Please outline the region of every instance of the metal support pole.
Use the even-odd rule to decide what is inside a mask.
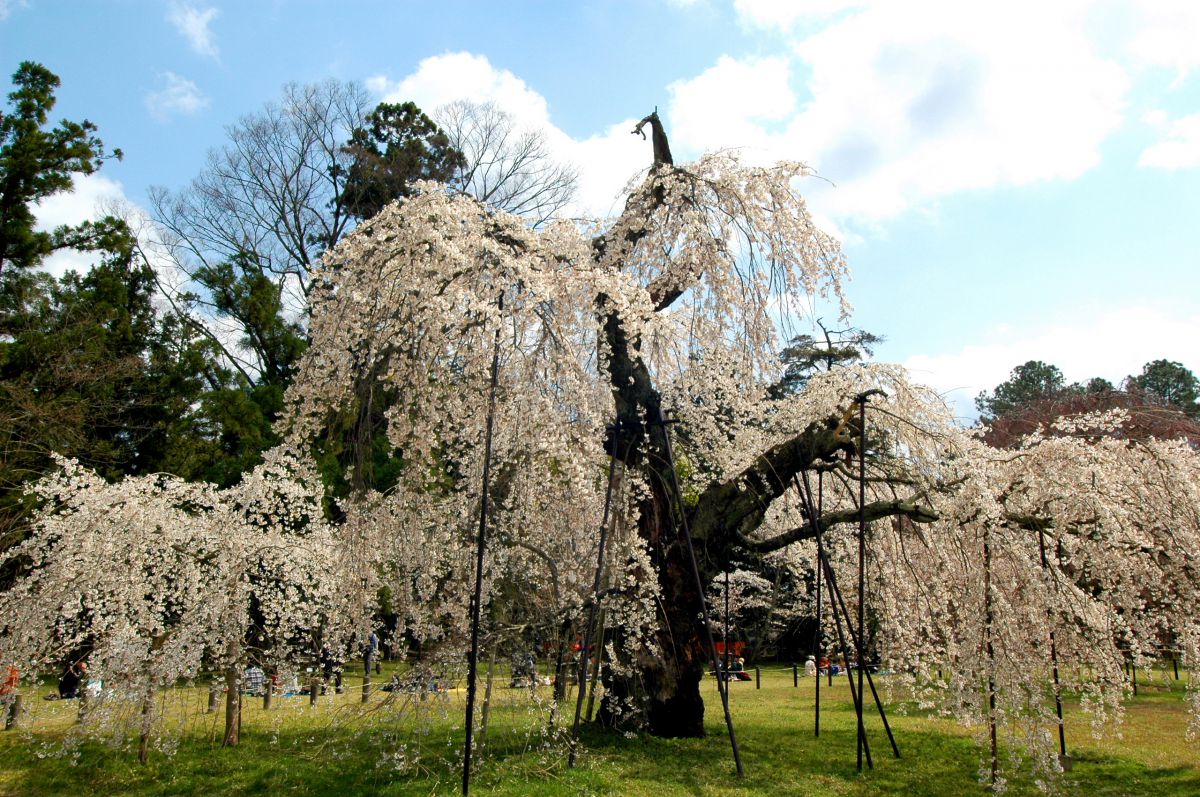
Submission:
[[[718,669],[718,661],[714,642],[708,620],[708,612],[703,583],[687,518],[687,513],[677,475],[669,424],[659,408],[658,421],[662,428],[671,480],[671,485],[675,494],[682,529],[692,569],[699,602],[701,627],[710,655],[714,670]],[[738,777],[744,777],[744,769],[729,707],[728,684],[719,676],[717,680]]]
[[[839,616],[838,611],[840,607],[840,616],[845,617],[847,628],[853,632],[850,622],[850,616],[840,593],[832,567],[824,553],[823,544],[820,534],[820,527],[816,524],[819,564],[826,571],[827,581],[827,588],[830,593],[830,601],[836,621]],[[900,758],[900,753],[879,694],[869,670],[865,670],[867,684],[872,693],[873,699],[887,735],[895,757]],[[806,508],[809,513],[810,523],[816,523],[815,516],[812,510],[812,496],[811,489],[806,473],[802,473],[803,481],[802,497],[806,499]]]
[[[602,611],[599,618],[599,627],[596,636],[596,653],[592,667],[592,671],[588,683],[588,697],[585,721],[590,723],[593,715],[596,686],[598,682],[605,650],[604,642],[606,631],[606,617]]]
[[[814,735],[820,737],[820,703],[821,673],[819,667],[822,655],[823,629],[822,606],[822,567],[818,556],[816,583],[816,619],[815,658],[818,668],[816,672],[815,685],[814,720]],[[819,520],[823,498],[823,472],[818,471],[818,507],[817,516]],[[819,524],[814,526],[819,550],[821,530]],[[828,669],[829,685],[832,686],[831,665]],[[805,500],[802,492],[801,499]]]
[[[1060,748],[1060,756],[1065,758],[1067,754],[1065,739],[1065,725],[1063,715],[1059,670],[1055,633],[1052,624],[1049,631],[1049,640],[1052,668],[1052,675]],[[1045,546],[1044,531],[1039,528],[1039,550],[1043,569],[1049,571],[1049,564]],[[1048,611],[1049,619],[1053,621],[1052,612]]]
[[[605,554],[609,524],[610,510],[616,475],[616,465],[620,451],[620,434],[621,426],[619,421],[612,427],[614,446],[611,456],[606,495],[599,532],[597,563],[594,579],[592,604],[589,613],[588,623],[581,640],[577,681],[577,691],[575,713],[569,747],[568,767],[573,767],[577,751],[577,739],[583,703],[588,681],[588,663],[595,630],[603,579]]]
[[[798,688],[799,681],[798,680],[798,664],[793,663],[792,667],[793,673],[794,688]]]
[[[873,696],[874,701],[895,756],[899,759],[900,753],[880,698],[872,677],[869,670],[865,670],[865,674],[867,685]],[[847,628],[851,629],[849,615],[839,588],[834,580],[831,567],[826,558],[825,565],[829,570],[829,589],[831,596],[831,604],[835,598],[842,617],[846,618]],[[865,705],[865,693],[863,699]]]
[[[863,713],[863,674],[865,667],[864,633],[865,629],[864,615],[865,599],[865,536],[866,532],[865,509],[865,455],[866,441],[865,420],[866,394],[858,399],[859,407],[860,435],[859,448],[859,517],[858,540],[858,605],[857,609],[858,631],[856,642],[856,654],[858,669],[858,700],[856,706],[857,720],[859,728],[859,769],[861,769],[862,745],[866,738]]]
[[[985,525],[983,531],[983,545],[985,576],[984,588],[985,592],[985,650],[988,662],[987,682],[988,694],[988,721],[990,741],[990,783],[994,786],[997,782],[999,774],[996,705],[996,686],[994,673],[995,659],[992,635],[994,618],[991,591],[991,553],[989,527]]]
[[[729,577],[729,572],[727,568],[724,573],[724,609],[722,635],[722,640],[724,651],[724,670],[722,676],[727,678],[730,670],[729,625],[730,592]]]
[[[761,671],[760,667],[756,664],[755,669],[756,689],[761,689]]]
[[[366,704],[369,700],[371,691],[371,671],[373,659],[373,654],[369,643],[364,652],[364,678],[362,687],[361,702]]]
[[[500,327],[495,332],[490,378],[488,409],[485,426],[484,456],[476,556],[476,572],[471,604],[471,639],[468,662],[467,690],[462,785],[462,795],[469,795],[471,758],[473,741],[474,707],[477,688],[476,682],[479,646],[479,631],[481,615],[482,584],[485,555],[493,431],[499,368],[500,344]],[[501,309],[503,304],[503,295],[500,299]]]
[[[842,652],[843,659],[848,661],[850,649],[846,642],[846,636],[843,632],[842,625],[842,616],[838,613],[834,587],[830,583],[828,591],[839,647]],[[864,752],[867,768],[874,768],[868,742],[866,738],[864,726],[860,723],[858,727],[857,741],[858,755],[857,767],[861,772]],[[854,677],[847,666],[846,673],[852,698],[856,706],[860,706],[861,696],[856,689]],[[846,629],[852,633],[850,617],[845,615]],[[825,566],[830,567],[822,552],[817,555],[823,560]],[[832,672],[832,662],[829,670]]]
[[[802,471],[803,485],[801,496],[805,510],[814,529],[817,545],[818,565],[826,570],[830,603],[839,644],[844,660],[849,660],[849,649],[846,643],[835,597],[835,584],[832,571],[824,552],[820,520],[812,501],[811,488],[808,481],[807,473]],[[865,738],[865,731],[861,722],[858,726],[857,743],[859,752],[858,769],[862,769],[862,753],[865,749],[868,766],[872,766],[870,753]],[[859,699],[852,674],[847,667],[846,673],[852,698],[858,707]],[[846,615],[847,628],[850,629],[850,617]],[[831,681],[833,665],[831,660],[829,670]]]

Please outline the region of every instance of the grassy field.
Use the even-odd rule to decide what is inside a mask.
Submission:
[[[145,767],[137,763],[134,743],[71,742],[76,704],[32,699],[22,729],[0,733],[0,795],[355,795],[429,795],[457,793],[460,787],[463,691],[430,697],[377,693],[363,706],[358,681],[348,678],[346,694],[325,696],[312,708],[307,697],[278,698],[270,713],[254,698],[243,709],[243,743],[235,749],[220,748],[222,713],[206,714],[207,694],[204,689],[176,689],[163,696],[166,733]],[[548,687],[537,690],[541,697],[496,683],[486,745],[473,776],[472,793],[498,795],[823,795],[985,795],[977,779],[983,756],[968,732],[946,719],[892,710],[890,715],[903,758],[894,759],[876,719],[869,728],[876,767],[860,774],[855,768],[854,715],[844,680],[822,691],[822,737],[813,738],[813,680],[801,678],[800,689],[793,688],[790,669],[764,669],[761,691],[751,683],[735,683],[730,690],[747,777],[737,780],[715,692],[708,713],[709,737],[701,740],[666,740],[586,732],[577,768],[567,769],[562,742],[549,732]],[[1121,737],[1094,741],[1085,717],[1069,704],[1066,731],[1075,766],[1054,787],[1055,794],[1200,796],[1200,744],[1184,740],[1187,716],[1181,684],[1162,677],[1131,702]],[[1032,781],[1017,776],[1010,783],[1009,794],[1038,794]]]

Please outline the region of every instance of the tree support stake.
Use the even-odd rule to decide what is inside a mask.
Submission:
[[[493,431],[499,368],[500,342],[500,327],[495,332],[490,378],[489,398],[485,429],[485,441],[479,524],[477,543],[475,580],[471,606],[471,639],[468,662],[467,699],[465,722],[465,739],[463,760],[462,795],[469,795],[471,757],[473,740],[473,726],[479,644],[479,632],[481,613],[482,580],[485,555]],[[499,303],[502,310],[503,300],[502,295]]]
[[[679,484],[669,425],[673,422],[664,418],[660,409],[658,413],[658,424],[662,427],[672,487],[675,495],[679,513],[680,522],[689,556],[700,606],[701,627],[714,671],[718,673],[717,681],[738,777],[744,777],[744,769],[729,706],[728,685],[721,676],[718,657],[711,629],[708,620],[708,610],[704,587],[697,560],[681,489]]]
[[[592,601],[587,626],[581,640],[577,678],[577,690],[575,712],[569,746],[568,767],[573,767],[576,759],[578,734],[584,698],[588,682],[588,666],[593,638],[595,634],[604,572],[604,566],[612,499],[616,477],[616,466],[620,450],[620,440],[621,424],[619,420],[611,427],[614,442],[613,451],[611,456],[605,500],[599,532],[597,563],[594,579]]]

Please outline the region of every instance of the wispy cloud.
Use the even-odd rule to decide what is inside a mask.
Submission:
[[[1200,114],[1191,114],[1175,120],[1168,120],[1164,112],[1159,111],[1146,114],[1144,120],[1153,126],[1163,130],[1164,138],[1142,152],[1138,162],[1140,166],[1160,168],[1170,170],[1200,167]]]
[[[161,90],[147,94],[145,98],[146,106],[153,117],[160,121],[166,121],[174,116],[195,114],[209,105],[209,98],[203,94],[194,82],[172,72],[164,72],[161,77],[166,86]]]
[[[216,7],[198,7],[191,4],[178,2],[171,5],[167,19],[188,42],[193,51],[201,55],[217,59],[219,52],[209,25],[220,14]]]
[[[0,21],[6,19],[14,9],[21,8],[26,8],[28,4],[27,0],[0,0]]]

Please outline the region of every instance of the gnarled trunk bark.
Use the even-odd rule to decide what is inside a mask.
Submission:
[[[634,654],[635,660],[615,663],[618,674],[609,673],[599,719],[607,725],[645,727],[651,734],[667,737],[703,737],[704,704],[700,688],[711,653],[707,648],[701,613],[702,603],[678,516],[683,502],[673,493],[675,478],[661,425],[661,398],[639,353],[640,345],[603,294],[597,301],[597,316],[617,423],[621,424],[620,451],[610,439],[609,452],[621,458],[629,469],[641,472],[651,495],[641,501],[637,532],[649,551],[656,576],[661,596],[657,650]],[[761,555],[816,534],[806,525],[769,541],[749,538],[761,524],[767,507],[789,489],[797,473],[835,460],[839,452],[854,450],[852,414],[847,414],[813,423],[795,438],[761,454],[747,470],[724,482],[709,485],[687,511],[696,548],[700,584],[706,584],[735,559]],[[629,200],[626,211],[646,215],[666,200],[655,176],[674,167],[665,133],[656,113],[639,123],[637,133],[648,123],[653,131],[654,163],[640,201]],[[604,263],[612,245],[632,248],[647,234],[644,225],[619,223],[612,228],[626,230],[619,241],[602,235],[592,242],[596,263]],[[867,505],[868,519],[904,514],[917,522],[937,519],[930,510],[897,500]],[[666,310],[681,296],[686,288],[665,275],[646,286],[655,310]],[[830,512],[822,518],[822,527],[858,518],[856,512],[846,518]]]

